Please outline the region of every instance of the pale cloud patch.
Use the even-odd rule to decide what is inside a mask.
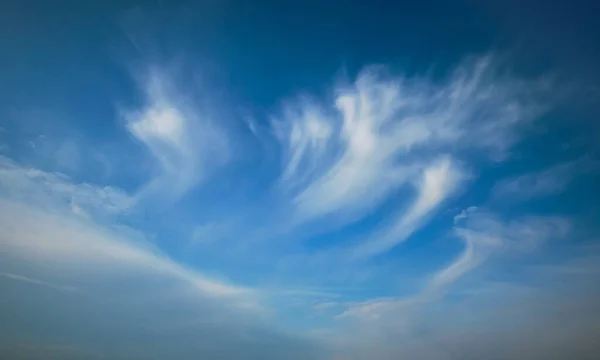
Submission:
[[[426,279],[423,289],[418,293],[404,297],[377,298],[361,302],[343,304],[346,308],[337,318],[339,322],[334,330],[333,343],[339,350],[337,359],[371,359],[384,360],[401,358],[410,359],[475,359],[484,356],[501,359],[540,358],[559,358],[574,351],[586,359],[599,350],[592,340],[597,327],[596,320],[587,318],[592,308],[597,308],[598,293],[588,287],[595,273],[577,273],[577,276],[587,276],[587,281],[571,288],[564,273],[562,280],[549,285],[548,281],[533,285],[519,279],[498,286],[486,279],[471,284],[466,291],[457,290],[459,280],[495,258],[511,253],[535,250],[549,240],[563,238],[569,234],[569,220],[558,217],[529,216],[506,220],[484,209],[472,207],[457,217],[454,233],[464,244],[464,250],[449,264]],[[461,293],[461,297],[448,301],[444,297]],[[545,276],[557,277],[554,269]],[[527,266],[519,266],[520,270],[531,269]],[[533,277],[535,273],[528,271],[527,275]],[[511,336],[515,331],[521,335]],[[573,331],[579,335],[568,335]],[[563,325],[570,330],[562,330]],[[520,341],[525,336],[527,341]]]
[[[323,311],[333,309],[339,306],[340,306],[340,304],[336,302],[321,302],[323,303],[319,303],[314,306],[313,309],[317,311]]]
[[[24,282],[27,283],[42,286],[56,290],[64,292],[75,292],[78,290],[75,288],[70,286],[58,285],[53,284],[49,282],[21,275],[10,273],[4,272],[0,272],[0,276],[11,280]]]
[[[364,216],[405,185],[416,182],[432,159],[447,155],[460,160],[466,149],[481,149],[483,154],[496,158],[505,157],[508,150],[519,138],[517,134],[520,126],[536,118],[544,109],[532,94],[541,89],[535,81],[528,83],[499,73],[489,57],[462,63],[444,80],[438,81],[416,76],[391,76],[381,67],[367,67],[360,72],[354,82],[334,87],[330,102],[307,101],[305,96],[296,102],[286,102],[282,113],[274,122],[275,131],[284,151],[281,180],[291,197],[297,224],[332,216],[344,223],[351,222]],[[420,197],[406,222],[412,224],[434,206],[436,199],[434,194]],[[450,193],[451,188],[439,191]]]
[[[260,291],[209,278],[199,272],[174,261],[149,244],[125,238],[119,233],[71,217],[21,204],[0,200],[0,277],[11,295],[3,300],[2,319],[16,319],[18,326],[3,322],[0,329],[9,343],[30,338],[40,328],[60,328],[59,337],[49,333],[45,339],[51,341],[65,335],[89,352],[99,352],[109,358],[124,356],[131,358],[161,358],[175,355],[182,359],[193,359],[198,357],[232,359],[250,354],[253,359],[281,359],[289,351],[294,359],[319,358],[319,345],[295,335],[284,333],[270,323],[270,311],[262,305]],[[63,289],[58,283],[74,285],[78,291],[47,292],[44,288]],[[18,320],[27,316],[31,318],[25,325]],[[43,305],[30,299],[43,298]],[[35,285],[27,287],[19,286],[17,282]],[[157,344],[151,339],[162,338]]]
[[[68,177],[59,173],[49,173],[33,168],[23,167],[7,158],[0,158],[0,191],[4,198],[0,203],[1,218],[0,227],[3,231],[0,242],[3,252],[21,256],[28,261],[36,259],[64,267],[70,265],[76,267],[79,262],[85,261],[85,267],[77,271],[102,272],[103,267],[115,268],[119,266],[161,274],[185,281],[202,292],[218,296],[235,296],[249,293],[250,290],[214,281],[174,262],[138,237],[133,240],[121,237],[117,234],[131,234],[120,230],[117,224],[108,230],[95,225],[92,221],[124,211],[130,203],[130,198],[119,189],[107,187],[99,187],[85,183],[73,184]]]
[[[528,216],[506,221],[483,209],[471,207],[462,213],[464,216],[458,219],[454,229],[455,235],[463,241],[465,247],[461,254],[448,266],[433,276],[429,284],[429,290],[438,291],[453,283],[463,276],[481,265],[495,252],[521,252],[533,251],[550,239],[561,238],[567,235],[570,229],[570,222],[566,218],[555,216]]]
[[[123,113],[127,123],[127,128],[133,136],[148,148],[159,165],[159,173],[140,190],[136,197],[158,196],[171,200],[182,195],[194,186],[207,179],[215,169],[226,162],[229,157],[229,141],[224,131],[218,126],[217,119],[213,119],[208,109],[200,109],[195,104],[201,100],[194,97],[194,92],[186,92],[177,87],[177,80],[167,72],[152,67],[143,78],[142,89],[145,95],[145,103],[140,109],[125,111]]]
[[[120,238],[109,230],[104,230],[90,225],[78,224],[75,220],[65,218],[23,205],[1,201],[0,206],[2,217],[0,228],[5,229],[0,239],[0,246],[4,252],[27,261],[43,262],[57,268],[71,268],[81,275],[115,274],[119,268],[127,272],[169,277],[177,281],[184,281],[204,295],[210,296],[235,298],[251,294],[251,290],[215,281],[174,262],[149,245]]]
[[[61,173],[43,171],[35,168],[23,166],[8,158],[0,156],[0,192],[7,198],[45,207],[51,205],[52,207],[69,208],[77,215],[83,215],[89,212],[99,216],[114,215],[128,210],[132,199],[122,190],[107,186],[100,186],[87,183],[74,184],[69,177]]]
[[[448,291],[449,287],[460,279],[481,266],[494,255],[500,255],[513,252],[526,252],[534,250],[550,239],[561,238],[567,235],[570,229],[570,223],[567,219],[560,217],[529,216],[510,220],[503,220],[487,210],[471,207],[461,213],[453,230],[454,235],[463,242],[464,248],[458,256],[445,267],[430,276],[427,280],[421,292],[404,298],[373,299],[368,301],[353,304],[339,316],[343,318],[358,318],[364,320],[374,321],[391,316],[403,316],[416,307],[421,307],[439,299]]]
[[[467,177],[467,173],[458,166],[453,164],[452,160],[448,157],[443,157],[430,166],[424,169],[420,181],[416,184],[417,192],[417,196],[413,203],[405,210],[397,215],[397,221],[388,227],[384,227],[382,231],[366,241],[356,249],[355,255],[360,257],[376,255],[387,251],[408,238],[414,231],[418,229],[432,212],[437,208],[452,194],[456,191],[459,186]]]
[[[10,331],[10,343],[27,338],[39,328],[59,328],[74,340],[102,338],[102,341],[84,340],[83,348],[92,352],[98,350],[103,354],[127,354],[134,358],[161,358],[175,353],[180,358],[214,357],[237,358],[239,348],[256,359],[280,358],[288,351],[294,354],[291,358],[305,359],[319,352],[318,343],[306,341],[298,336],[281,332],[271,324],[272,312],[264,305],[261,291],[210,276],[174,260],[149,243],[145,237],[122,225],[114,224],[104,228],[96,223],[98,216],[120,210],[113,202],[119,203],[94,186],[87,184],[75,184],[63,175],[20,166],[9,159],[2,158],[0,177],[0,278],[11,296],[3,300],[3,319],[16,319],[31,315],[32,320],[17,329],[5,322],[0,327],[3,334]],[[149,349],[147,345],[157,335],[165,340]],[[32,300],[43,295],[43,306]],[[114,344],[107,350],[107,343]],[[48,335],[49,342],[55,338]]]
[[[215,222],[213,223],[208,223],[196,226],[192,229],[190,237],[190,241],[192,245],[204,245],[211,244],[217,242],[226,238],[229,233],[228,226],[231,224],[226,224]]]
[[[589,169],[591,163],[583,159],[561,163],[541,171],[529,173],[509,178],[502,180],[495,185],[492,191],[493,195],[497,198],[503,198],[508,197],[512,200],[525,200],[558,194],[566,190],[568,186],[577,176],[582,174]]]
[[[323,111],[317,104],[307,99],[303,99],[304,106],[296,106],[288,103],[284,108],[281,117],[286,120],[273,119],[272,124],[276,135],[286,146],[284,158],[284,170],[280,180],[284,185],[291,187],[303,181],[315,171],[315,167],[324,159],[320,158],[325,155],[330,138],[333,134],[333,124],[327,120]]]

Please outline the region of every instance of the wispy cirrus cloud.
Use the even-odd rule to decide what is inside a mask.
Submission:
[[[457,223],[454,229],[454,234],[463,241],[465,248],[458,258],[447,267],[434,275],[430,282],[429,287],[437,290],[447,286],[458,280],[458,279],[482,264],[495,252],[516,251],[530,251],[536,249],[544,242],[553,238],[561,238],[568,234],[570,223],[566,218],[547,216],[531,216],[514,219],[507,221],[499,218],[486,210],[472,207],[455,220]]]
[[[144,105],[137,109],[123,111],[128,131],[149,150],[158,164],[157,174],[135,195],[138,199],[150,196],[157,196],[164,199],[174,199],[184,194],[194,186],[203,181],[219,166],[225,163],[229,158],[229,141],[224,131],[219,127],[217,119],[211,117],[215,115],[207,108],[200,108],[198,104],[202,103],[208,94],[202,92],[197,83],[189,87],[178,84],[179,79],[169,71],[156,67],[149,67],[146,73],[141,74],[141,90],[145,96]]]
[[[466,275],[482,265],[494,255],[499,255],[503,253],[531,251],[537,248],[550,239],[563,237],[567,235],[570,228],[570,223],[566,218],[547,216],[530,216],[508,220],[504,220],[487,210],[471,207],[456,217],[453,234],[464,243],[464,247],[461,253],[445,267],[428,277],[422,291],[415,295],[404,298],[375,299],[360,303],[353,304],[339,316],[342,318],[353,317],[365,320],[375,320],[389,316],[402,314],[413,309],[425,306],[445,294],[450,286]]]
[[[61,336],[67,335],[71,345],[80,347],[87,352],[102,354],[99,358],[120,358],[124,354],[133,358],[152,358],[176,352],[181,359],[192,359],[198,356],[232,358],[250,354],[251,358],[280,359],[288,350],[292,359],[319,358],[318,346],[299,337],[281,332],[269,321],[269,313],[260,301],[260,294],[255,290],[214,279],[174,261],[150,245],[127,239],[119,234],[87,222],[83,223],[62,215],[2,200],[0,204],[0,227],[4,230],[0,235],[0,261],[5,272],[0,273],[1,288],[14,295],[3,300],[3,309],[8,313],[20,314],[27,313],[33,326],[40,328],[50,326],[59,327]],[[78,291],[54,291],[63,288],[41,280],[42,276],[73,285]],[[27,330],[20,329],[3,338],[11,343],[30,336]],[[154,345],[142,346],[150,336],[164,339]],[[49,334],[44,340],[60,340],[59,336]],[[28,287],[18,286],[17,281],[38,285]],[[19,321],[18,317],[5,317],[6,321]],[[87,341],[82,335],[92,340],[102,336],[102,341]],[[43,299],[43,306],[38,302],[30,299]],[[14,350],[16,354],[27,353],[23,350]],[[16,275],[18,271],[29,276]],[[106,343],[114,345],[107,350]]]
[[[2,214],[2,227],[7,229],[11,225],[12,230],[1,237],[0,244],[4,252],[28,261],[43,262],[54,268],[79,267],[79,275],[87,272],[90,277],[102,273],[111,273],[119,268],[128,272],[170,277],[174,280],[187,283],[204,295],[215,296],[234,297],[252,293],[249,289],[229,285],[212,280],[171,260],[150,245],[122,238],[108,230],[86,223],[78,223],[75,219],[61,216],[59,212],[49,212],[2,200],[0,207]]]
[[[543,322],[557,326],[578,313],[578,305],[571,299],[560,296],[555,287],[539,288],[525,281],[521,286],[520,280],[514,280],[502,287],[495,285],[494,281],[479,277],[476,283],[471,282],[467,289],[480,289],[465,296],[466,292],[461,295],[459,280],[485,265],[493,266],[504,255],[537,249],[548,240],[562,238],[569,234],[570,225],[568,219],[556,217],[530,216],[506,220],[485,209],[472,207],[459,215],[452,233],[465,244],[462,252],[448,264],[424,279],[424,285],[420,291],[409,296],[370,299],[362,302],[345,303],[340,307],[345,308],[337,317],[339,322],[332,330],[335,335],[332,339],[334,346],[339,348],[340,359],[392,359],[400,357],[411,359],[424,358],[431,359],[476,358],[486,347],[498,345],[502,355],[497,358],[535,358],[553,353],[540,350],[541,343],[550,346],[548,338],[559,338],[565,341],[557,350],[563,351],[567,348],[590,347],[588,335],[593,327],[593,320],[585,326],[573,326],[571,330],[580,332],[585,338],[567,337],[563,331],[547,331],[540,335],[537,325]],[[528,352],[514,352],[501,348],[519,343],[516,337],[499,339],[493,336],[483,336],[477,341],[472,341],[480,332],[489,329],[489,323],[525,331],[534,345],[522,345]],[[499,319],[509,314],[513,316],[508,324]],[[478,341],[486,341],[486,345],[481,348],[477,346]],[[558,308],[562,315],[554,317],[547,314],[555,314]],[[544,309],[538,308],[537,302],[544,303]],[[444,301],[444,297],[455,296],[449,301]],[[598,294],[592,294],[589,299],[596,299]],[[583,291],[579,288],[571,291]],[[511,306],[515,301],[518,306]]]
[[[392,219],[385,219],[379,229],[354,251],[356,256],[369,256],[385,252],[409,237],[426,222],[440,205],[458,191],[469,177],[470,170],[464,161],[470,149],[481,149],[484,157],[503,158],[518,138],[518,129],[538,116],[547,107],[539,101],[545,89],[534,81],[528,83],[501,73],[490,56],[462,62],[446,79],[436,80],[415,76],[393,76],[382,67],[368,67],[362,70],[353,82],[341,83],[332,89],[330,103],[305,96],[284,103],[282,112],[271,121],[282,146],[283,168],[280,181],[290,196],[296,225],[323,219],[334,220],[330,226],[340,226],[363,218],[406,187],[415,191],[413,204],[398,203]]]
[[[451,195],[456,191],[462,181],[466,180],[468,174],[458,166],[453,164],[449,157],[442,157],[430,166],[424,169],[422,177],[416,186],[417,190],[417,195],[414,201],[408,208],[397,214],[394,222],[361,244],[355,251],[356,256],[360,257],[376,255],[385,252],[405,240],[426,221],[427,217]]]
[[[107,264],[136,268],[140,270],[160,273],[185,281],[205,293],[220,296],[240,295],[251,291],[240,287],[230,286],[209,279],[174,262],[144,241],[118,236],[131,233],[120,229],[124,226],[117,224],[112,228],[101,227],[93,223],[128,210],[132,199],[123,191],[117,188],[96,186],[86,183],[75,184],[64,174],[47,172],[29,167],[24,167],[8,158],[0,158],[0,187],[3,197],[0,201],[0,210],[3,214],[0,228],[12,230],[2,235],[0,245],[5,252],[24,257],[30,262],[33,258],[63,266],[74,265],[86,258],[86,270],[101,271],[101,267]]]
[[[25,312],[33,314],[31,323],[38,327],[59,326],[82,351],[101,354],[99,358],[120,356],[125,353],[136,358],[147,358],[161,352],[171,354],[173,344],[184,347],[179,358],[195,358],[199,355],[233,358],[239,356],[238,350],[232,348],[232,344],[245,349],[244,353],[256,358],[279,358],[288,351],[293,352],[292,358],[320,357],[319,346],[298,336],[277,331],[270,320],[272,316],[261,291],[210,276],[174,260],[141,236],[129,237],[132,230],[113,222],[98,221],[106,214],[117,210],[112,201],[108,201],[102,189],[88,184],[73,184],[67,176],[44,172],[38,169],[22,167],[8,159],[3,159],[0,183],[3,192],[0,204],[0,259],[2,266],[0,277],[2,288],[14,295],[2,302],[7,313],[21,314]],[[169,337],[176,333],[179,340],[158,344],[150,353],[138,341],[141,333]],[[79,342],[80,334],[100,335],[107,341],[126,341],[128,345],[116,345],[114,349],[106,350],[105,343]],[[59,322],[47,312],[39,311],[40,304],[35,301],[22,301],[21,294],[28,299],[44,298],[44,307],[53,308],[52,314],[61,317]],[[11,334],[11,344],[29,336],[26,329]],[[73,199],[82,199],[78,201],[86,211],[84,217],[72,209]],[[28,354],[25,350],[7,346],[3,353]],[[259,344],[269,343],[276,340],[276,344],[264,348]],[[49,335],[48,340],[61,340]],[[199,343],[197,334],[204,334]],[[24,287],[19,283],[37,285]]]
[[[23,166],[9,158],[0,156],[0,190],[6,198],[39,206],[73,210],[77,215],[84,215],[90,213],[96,216],[109,216],[128,211],[133,200],[127,193],[120,189],[108,186],[102,186],[86,183],[74,184],[67,175],[56,172],[48,172],[32,167]]]

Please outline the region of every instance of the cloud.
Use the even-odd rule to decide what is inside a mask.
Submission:
[[[296,101],[285,102],[282,110],[272,122],[283,151],[283,170],[280,180],[292,197],[296,224],[324,218],[338,219],[341,225],[358,219],[371,211],[402,187],[416,180],[433,159],[446,155],[460,160],[468,149],[481,149],[488,156],[500,159],[517,140],[519,126],[536,118],[544,108],[532,94],[538,90],[535,82],[528,83],[500,74],[489,57],[465,61],[445,80],[439,81],[417,76],[392,76],[382,67],[368,67],[361,71],[354,82],[334,86],[330,103],[309,99],[305,96]],[[416,205],[414,217],[419,217],[429,205],[425,196]]]
[[[60,291],[69,292],[77,291],[74,287],[67,286],[57,285],[44,281],[16,274],[0,272],[0,276],[6,278],[17,281],[25,282],[28,283],[43,286]]]
[[[566,218],[547,216],[530,216],[504,221],[486,210],[471,207],[459,218],[454,229],[454,234],[463,241],[465,247],[462,253],[448,266],[433,276],[428,286],[428,291],[439,291],[450,285],[485,262],[494,252],[531,251],[536,249],[549,239],[565,237],[570,229],[570,223]]]
[[[330,138],[333,134],[333,124],[328,121],[319,105],[305,98],[300,105],[288,103],[283,110],[282,120],[275,118],[272,122],[276,135],[286,146],[286,160],[280,181],[288,186],[303,182],[303,177],[310,176],[326,151]]]
[[[512,177],[499,181],[494,187],[492,191],[493,195],[497,198],[504,198],[508,197],[512,200],[528,200],[534,198],[554,195],[565,191],[572,180],[589,168],[584,159],[561,163],[544,170],[538,172],[534,172]]]
[[[599,292],[595,284],[597,272],[588,271],[558,275],[557,268],[546,268],[542,273],[527,261],[491,261],[507,255],[536,249],[549,240],[563,238],[569,234],[569,223],[565,218],[532,216],[505,220],[484,209],[471,207],[459,218],[453,233],[464,243],[464,250],[449,264],[428,277],[421,291],[405,297],[378,298],[362,302],[346,303],[346,308],[338,317],[333,344],[338,350],[336,359],[374,359],[378,360],[405,359],[475,359],[483,357],[495,359],[535,359],[542,358],[559,359],[577,354],[577,358],[593,359],[600,350],[593,338],[598,329],[597,314]],[[461,285],[458,281],[485,264],[496,268],[491,277],[479,276],[473,281]],[[497,275],[504,271],[522,275],[507,278],[504,283],[499,282]],[[588,252],[583,252],[583,259],[588,259]],[[582,264],[579,259],[568,264]],[[589,269],[596,267],[588,262]]]
[[[229,157],[229,140],[208,109],[199,109],[196,104],[200,103],[203,98],[193,97],[198,94],[191,91],[187,93],[180,89],[174,76],[164,70],[156,68],[150,68],[147,74],[143,75],[142,87],[145,97],[145,104],[140,109],[124,111],[123,113],[128,131],[151,152],[158,164],[159,172],[137,195],[138,200],[150,196],[157,196],[163,199],[176,199],[210,176],[211,172],[226,162]]]
[[[211,278],[173,261],[149,245],[124,238],[113,231],[52,212],[2,200],[0,204],[0,266],[3,292],[11,295],[3,298],[1,333],[11,332],[3,338],[8,342],[0,345],[3,354],[13,354],[34,358],[44,358],[29,351],[36,343],[21,349],[13,346],[20,341],[36,342],[38,329],[53,328],[41,339],[45,342],[69,341],[64,346],[72,346],[102,359],[159,359],[175,355],[181,359],[195,359],[199,357],[231,359],[242,357],[252,359],[319,359],[322,351],[317,343],[277,328],[258,291]],[[46,291],[47,288],[69,290],[55,283],[70,283],[77,291]],[[21,287],[17,283],[28,283],[40,286]],[[30,318],[25,325],[22,320],[25,315]],[[38,280],[43,277],[53,281]]]
[[[68,219],[55,215],[46,214],[42,211],[15,203],[0,201],[0,210],[3,219],[0,223],[0,228],[11,229],[0,237],[0,245],[4,252],[28,261],[48,262],[51,266],[70,267],[74,270],[85,261],[85,268],[79,268],[79,272],[103,273],[106,266],[114,271],[119,268],[132,272],[139,272],[169,277],[187,283],[204,295],[223,297],[234,297],[251,294],[250,290],[217,282],[177,264],[147,245],[133,243],[92,225],[82,225]]]
[[[420,227],[428,216],[445,200],[458,189],[459,184],[467,178],[467,174],[457,166],[452,164],[450,157],[443,157],[424,170],[421,179],[417,185],[417,197],[409,208],[397,215],[397,221],[390,226],[385,228],[378,234],[374,236],[359,246],[355,251],[355,255],[360,257],[377,255],[389,250],[399,243],[405,240],[416,230]]]
[[[107,186],[99,186],[86,183],[74,184],[66,175],[56,172],[46,172],[35,168],[22,166],[8,158],[0,156],[0,193],[6,198],[39,206],[65,209],[70,208],[76,214],[80,215],[89,212],[97,216],[109,216],[128,211],[132,199],[122,190]]]
[[[335,359],[360,360],[367,358],[376,360],[415,359],[445,360],[486,358],[491,359],[561,359],[571,357],[590,360],[596,358],[600,348],[594,339],[598,329],[598,292],[592,293],[581,288],[575,289],[567,287],[563,285],[548,289],[527,288],[520,290],[503,288],[476,295],[454,303],[443,303],[426,311],[412,309],[409,324],[401,331],[396,324],[396,330],[368,328],[369,332],[360,331],[346,335],[337,344],[339,351]],[[390,322],[400,323],[397,318],[391,317]]]
[[[25,340],[35,343],[39,329],[54,329],[41,338],[45,342],[69,341],[65,345],[76,347],[101,359],[158,359],[175,355],[182,359],[194,359],[199,357],[233,359],[243,356],[252,359],[281,359],[289,351],[291,359],[317,358],[318,348],[314,343],[276,329],[268,319],[267,313],[259,302],[259,294],[254,290],[215,280],[175,262],[148,245],[123,238],[112,231],[57,214],[2,200],[0,204],[0,256],[2,288],[8,296],[3,298],[2,321],[0,328],[7,345],[0,347],[4,354],[30,354],[31,346],[17,349],[12,345]],[[77,288],[77,292],[62,293],[45,291],[55,283],[68,283]],[[41,285],[22,287],[14,280]],[[41,276],[54,279],[53,283],[38,280]],[[25,323],[21,322],[24,317],[31,319]],[[26,277],[15,273],[31,274]]]
[[[80,262],[86,260],[85,270],[102,272],[103,265],[113,268],[123,266],[132,271],[141,271],[165,275],[188,283],[204,294],[216,296],[239,296],[250,294],[250,290],[217,282],[174,262],[144,241],[139,239],[127,239],[132,231],[125,231],[123,225],[108,223],[109,227],[103,228],[95,224],[95,220],[101,220],[107,216],[127,210],[131,200],[121,189],[107,187],[100,187],[86,183],[74,184],[63,174],[46,172],[33,168],[23,167],[5,157],[0,157],[0,190],[3,197],[0,201],[0,228],[5,230],[0,237],[0,246],[5,253],[23,257],[28,261],[36,259],[65,267],[69,265],[77,267]]]
[[[6,342],[0,345],[0,353],[30,358],[44,358],[37,349],[43,343],[64,343],[65,348],[79,349],[75,355],[52,350],[58,356],[85,357],[104,359],[159,359],[175,355],[182,359],[194,359],[198,357],[233,359],[242,356],[252,359],[278,359],[284,357],[295,359],[320,358],[322,351],[317,343],[279,329],[272,322],[273,313],[261,291],[210,277],[170,258],[138,234],[129,236],[134,230],[117,223],[101,221],[109,226],[100,226],[96,221],[103,216],[119,209],[116,205],[123,199],[105,194],[124,194],[116,189],[105,191],[88,184],[74,184],[64,175],[23,167],[3,157],[0,178],[2,193],[0,211],[0,281],[7,296],[3,300],[1,331]],[[38,342],[37,329],[54,328]],[[29,345],[19,347],[13,345],[25,341]],[[21,323],[24,316],[32,319],[25,324]],[[74,198],[81,207],[74,206]]]
[[[450,286],[469,273],[481,266],[495,254],[500,255],[513,252],[526,252],[534,250],[550,239],[561,238],[568,234],[570,227],[570,223],[567,219],[558,217],[529,216],[505,221],[485,209],[471,207],[461,213],[453,230],[454,235],[464,243],[464,250],[449,264],[429,277],[421,292],[405,298],[395,298],[373,299],[368,301],[352,304],[339,316],[343,318],[352,317],[370,321],[382,318],[405,316],[409,310],[422,306],[440,298],[449,290]]]

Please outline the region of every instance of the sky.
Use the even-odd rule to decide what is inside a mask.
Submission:
[[[8,359],[299,359],[304,360],[596,359],[600,354],[600,189],[600,67],[600,28],[594,16],[600,9],[593,1],[463,1],[408,2],[142,1],[4,1],[0,7],[0,329],[0,357]]]

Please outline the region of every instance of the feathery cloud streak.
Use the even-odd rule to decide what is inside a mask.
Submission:
[[[159,165],[159,172],[137,195],[137,199],[149,196],[158,196],[168,200],[177,198],[208,177],[214,169],[225,163],[229,157],[229,142],[225,133],[211,116],[210,109],[198,109],[198,104],[208,95],[192,91],[188,93],[182,92],[182,86],[176,86],[177,79],[164,70],[152,67],[142,77],[142,89],[145,96],[145,104],[141,109],[124,111],[127,128],[133,136],[148,148]]]
[[[284,162],[281,183],[291,196],[297,224],[324,218],[335,219],[342,225],[361,218],[375,209],[405,185],[413,184],[417,194],[413,203],[395,214],[395,221],[389,222],[379,238],[369,239],[357,253],[372,255],[384,252],[411,235],[440,204],[458,190],[461,183],[469,177],[469,168],[460,164],[469,149],[482,149],[486,155],[501,159],[518,139],[519,126],[534,119],[544,108],[533,95],[538,89],[536,82],[527,83],[500,73],[489,56],[463,62],[448,78],[437,81],[421,77],[389,76],[382,67],[367,67],[358,74],[356,81],[334,87],[331,105],[304,97],[297,101],[284,103],[281,115],[272,121],[277,136],[282,144]]]

